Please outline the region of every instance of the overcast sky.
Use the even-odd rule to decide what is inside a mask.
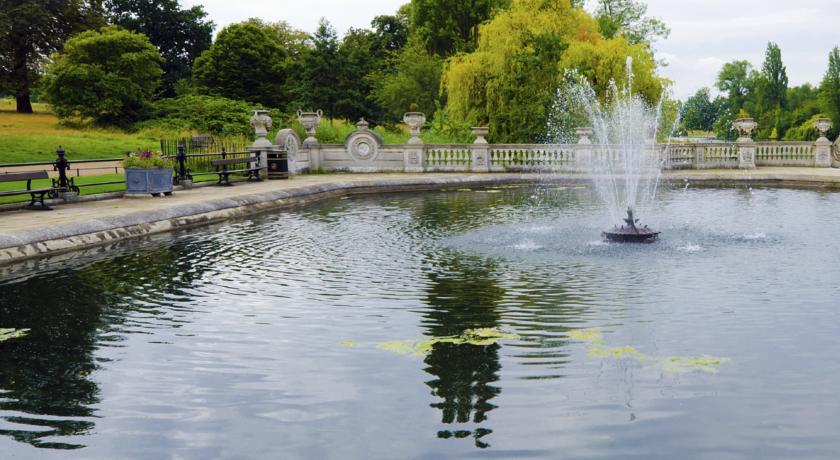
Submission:
[[[827,67],[828,54],[833,46],[840,45],[840,8],[832,0],[648,0],[649,14],[664,20],[672,30],[670,37],[656,44],[656,57],[669,63],[659,73],[675,82],[674,93],[678,98],[685,98],[704,86],[712,87],[717,73],[723,63],[736,59],[747,59],[760,68],[767,42],[774,41],[780,45],[792,86],[808,82],[818,85]],[[295,27],[307,31],[315,31],[319,17],[326,17],[341,34],[351,27],[368,27],[373,16],[392,13],[409,0],[306,0],[181,0],[184,5],[202,4],[219,27],[255,16],[270,21],[286,20]]]

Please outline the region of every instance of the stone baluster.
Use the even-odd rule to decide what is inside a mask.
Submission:
[[[471,171],[476,172],[490,172],[490,149],[486,137],[489,132],[489,128],[485,127],[472,127],[472,133],[476,138],[471,147]]]
[[[832,145],[831,141],[827,138],[827,134],[832,126],[831,120],[822,117],[815,122],[815,128],[819,131],[820,135],[819,139],[815,142],[814,149],[814,167],[826,168],[831,167],[833,159]]]

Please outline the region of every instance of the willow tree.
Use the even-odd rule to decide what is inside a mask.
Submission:
[[[600,97],[607,98],[611,81],[622,87],[627,81],[626,61],[628,56],[633,57],[633,91],[651,102],[658,101],[664,84],[655,74],[655,62],[647,46],[630,44],[622,35],[608,40],[601,35],[597,21],[583,9],[574,7],[570,0],[514,0],[510,8],[500,13],[480,28],[478,46],[474,52],[456,56],[448,62],[442,85],[447,95],[449,116],[456,122],[489,125],[492,139],[497,142],[531,142],[540,138],[545,131],[550,109],[565,69],[574,69],[587,79]]]

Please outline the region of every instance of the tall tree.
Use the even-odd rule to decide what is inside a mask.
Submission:
[[[644,43],[650,45],[658,38],[667,38],[671,31],[660,19],[647,17],[647,4],[637,0],[598,0],[598,5],[595,15],[601,32],[605,38],[613,38],[618,35],[624,35],[631,44]]]
[[[788,78],[785,67],[782,60],[781,51],[777,44],[770,42],[767,47],[765,56],[765,60],[762,66],[760,85],[760,101],[762,108],[766,111],[773,110],[779,107],[786,108],[786,95],[788,87]]]
[[[198,93],[213,96],[217,96],[263,104],[270,107],[280,107],[285,100],[285,66],[288,54],[272,37],[269,30],[252,22],[244,22],[226,27],[218,35],[216,40],[211,47],[196,59],[193,71],[193,82]]]
[[[63,43],[73,34],[102,24],[102,12],[99,0],[0,0],[0,90],[14,94],[18,113],[32,113],[32,107],[30,98],[33,86],[38,80],[41,67],[50,54],[60,49]]]
[[[341,97],[341,90],[336,84],[334,76],[344,74],[346,62],[340,51],[340,43],[334,28],[324,17],[319,22],[319,26],[312,38],[313,47],[305,57],[300,90],[298,97],[305,107],[313,110],[320,109],[324,110],[328,117],[333,118],[337,116],[336,109],[336,104]]]
[[[829,64],[820,86],[820,95],[819,99],[821,104],[822,110],[831,117],[834,127],[834,132],[837,133],[840,128],[840,47],[834,47],[829,55]]]
[[[178,0],[106,0],[106,6],[112,23],[133,31],[147,35],[151,41],[159,50],[164,59],[163,68],[164,73],[162,88],[162,95],[168,97],[174,96],[176,85],[180,79],[190,79],[195,59],[211,46],[214,25],[212,21],[207,20],[207,14],[201,5],[182,10]]]
[[[479,25],[490,19],[497,10],[507,7],[511,0],[412,0],[410,17],[412,33],[416,34],[428,51],[439,56],[448,56],[461,51],[472,51],[477,44]]]

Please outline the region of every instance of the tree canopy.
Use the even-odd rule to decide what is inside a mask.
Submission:
[[[163,68],[164,73],[162,88],[162,95],[168,97],[174,96],[177,83],[181,80],[190,78],[194,61],[199,55],[210,47],[214,25],[212,21],[207,20],[207,15],[202,6],[195,6],[182,10],[178,0],[105,0],[110,22],[132,31],[145,34],[158,49],[164,59]]]
[[[196,59],[193,71],[193,80],[197,93],[247,101],[273,107],[281,107],[286,100],[285,85],[288,52],[279,43],[266,26],[251,21],[230,25],[222,30],[211,47]]]
[[[125,125],[139,119],[147,107],[149,101],[160,84],[162,60],[157,50],[144,35],[135,33],[113,26],[107,26],[98,31],[94,30],[83,32],[67,41],[62,52],[56,54],[46,71],[43,83],[44,94],[56,113],[63,118],[74,116],[91,119],[101,124]]]
[[[605,40],[600,34],[596,20],[581,8],[576,8],[567,0],[545,0],[536,4],[527,0],[514,0],[510,8],[501,12],[480,28],[476,52],[454,56],[447,64],[443,84],[447,97],[449,115],[457,122],[475,125],[489,125],[492,139],[499,142],[531,142],[541,137],[545,131],[549,111],[565,70],[576,70],[589,81],[600,97],[607,97],[611,81],[620,86],[627,82],[627,56],[633,57],[633,92],[652,102],[658,101],[664,85],[655,74],[655,60],[646,45],[633,45],[623,36]]]
[[[21,113],[32,113],[30,97],[34,86],[40,76],[40,69],[50,54],[60,49],[66,40],[73,34],[102,24],[102,13],[98,0],[1,0],[0,5],[0,91],[13,94],[16,99],[17,111]]]
[[[600,30],[605,38],[613,38],[621,34],[632,44],[651,44],[658,38],[667,38],[671,30],[659,19],[647,17],[647,4],[637,0],[599,0],[595,15]]]

